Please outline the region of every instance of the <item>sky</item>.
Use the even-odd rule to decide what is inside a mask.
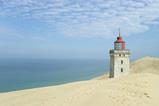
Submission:
[[[159,15],[159,0],[0,0],[0,58],[29,58],[64,59],[109,59],[109,50],[113,48],[113,43],[118,35],[118,30],[120,27],[122,36],[126,42],[126,47],[131,50],[131,58],[133,59],[140,58],[146,56],[152,56],[159,57]]]

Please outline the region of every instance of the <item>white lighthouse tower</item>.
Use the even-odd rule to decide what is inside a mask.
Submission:
[[[114,43],[114,49],[110,50],[110,70],[109,77],[112,78],[121,76],[126,75],[129,73],[130,65],[130,59],[129,61],[130,52],[127,48],[126,50],[125,43],[125,42],[122,38],[120,34],[120,29],[119,31],[119,36],[118,36],[116,41]]]

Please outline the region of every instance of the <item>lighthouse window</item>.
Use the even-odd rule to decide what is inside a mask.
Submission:
[[[123,72],[123,68],[121,68],[121,72]]]
[[[123,64],[123,60],[121,60],[121,64]]]

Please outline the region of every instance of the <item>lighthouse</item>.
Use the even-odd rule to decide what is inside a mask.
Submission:
[[[120,33],[120,29],[119,31],[119,34],[115,42],[114,43],[114,49],[110,50],[110,68],[109,77],[112,78],[123,76],[128,74],[130,69],[130,58],[129,60],[130,55],[130,51],[127,49],[126,48],[126,44],[122,37]]]

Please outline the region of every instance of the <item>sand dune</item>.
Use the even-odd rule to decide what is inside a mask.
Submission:
[[[110,79],[106,79],[106,77],[103,77],[99,79],[95,79],[87,81],[84,81],[72,83],[56,86],[39,88],[19,91],[12,92],[6,93],[0,93],[0,106],[158,106],[159,104],[159,70],[159,59],[155,58],[147,57],[136,61],[131,65],[132,73],[127,76],[120,78]]]
[[[150,57],[147,57],[143,58],[132,63],[131,65],[131,69],[132,71],[130,72],[137,73],[148,73],[159,74],[159,58]]]

